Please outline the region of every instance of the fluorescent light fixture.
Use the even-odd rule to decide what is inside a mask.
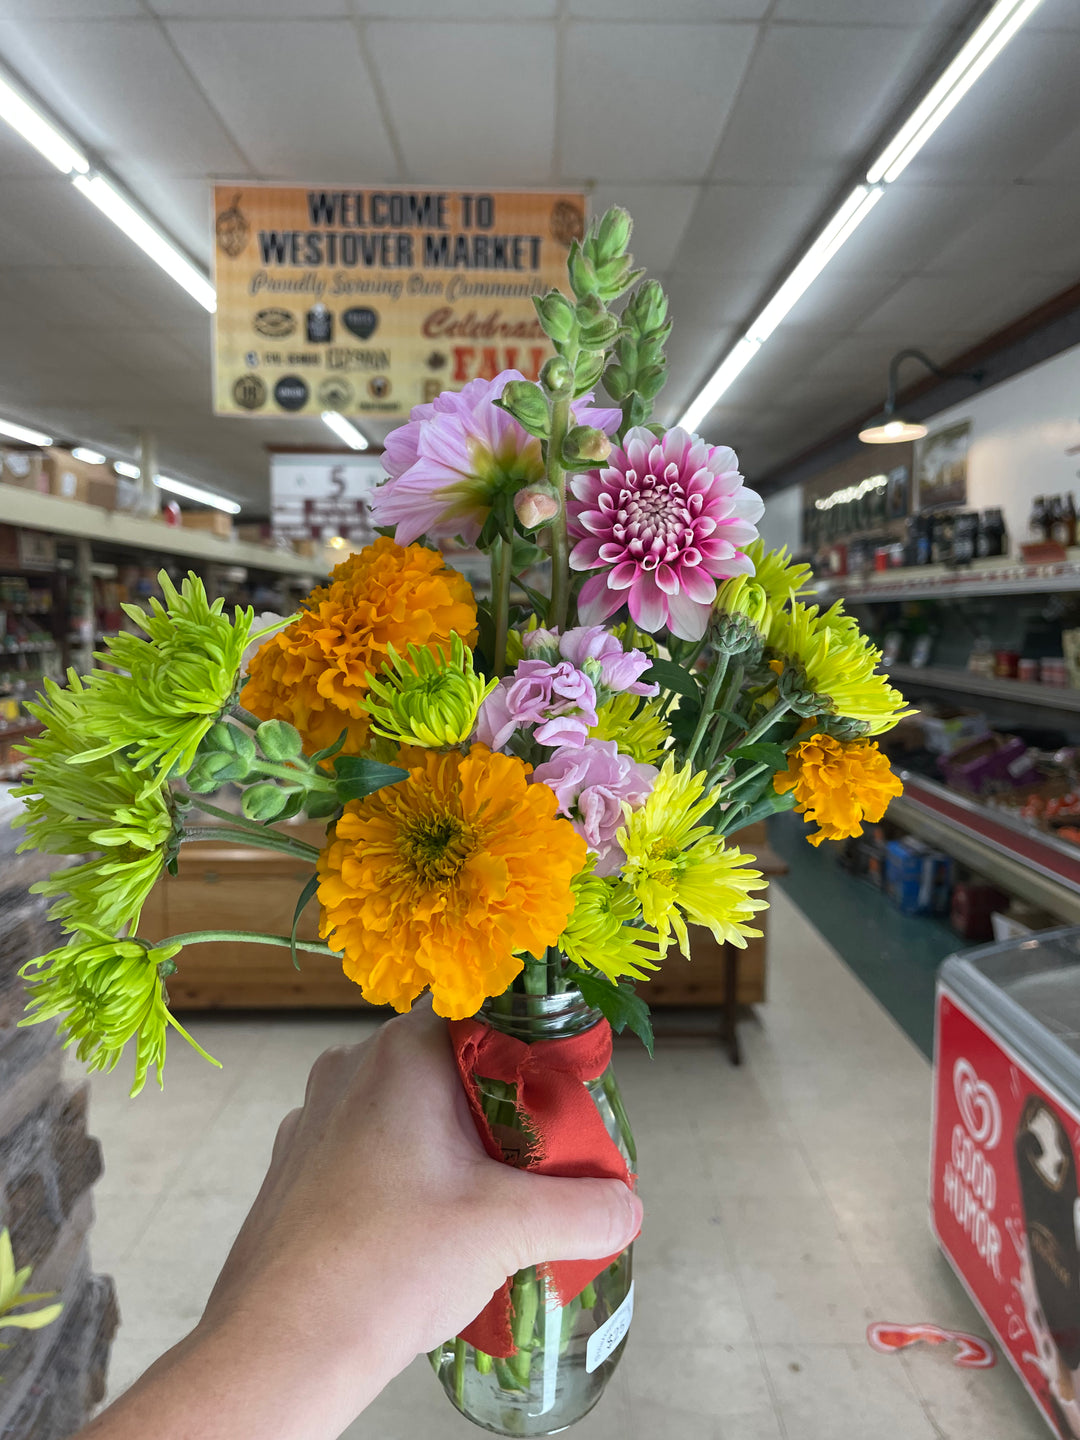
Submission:
[[[141,475],[141,471],[140,467],[131,463],[126,461],[119,460],[114,462],[113,467],[118,474],[130,479],[139,479]]]
[[[744,335],[727,355],[700,393],[696,396],[678,422],[680,427],[693,432],[761,347],[761,342]]]
[[[34,446],[45,447],[51,446],[54,442],[51,436],[24,426],[5,420],[0,420],[0,435]]]
[[[928,432],[926,426],[918,422],[908,421],[901,418],[893,418],[864,428],[858,432],[859,441],[869,444],[893,444],[924,438]]]
[[[103,465],[106,460],[106,455],[86,447],[80,446],[72,449],[72,455],[75,459],[92,466]]]
[[[106,177],[96,174],[74,176],[72,182],[76,188],[173,279],[210,313],[216,311],[216,292],[204,274],[158,229],[143,216]]]
[[[86,173],[90,167],[88,157],[62,131],[33,104],[27,96],[0,74],[0,116],[47,160],[66,176],[73,172]]]
[[[365,450],[370,446],[366,437],[344,417],[340,413],[333,411],[324,411],[321,415],[322,421],[342,440],[351,448],[358,451]]]
[[[747,331],[748,337],[764,343],[882,196],[884,192],[881,187],[871,188],[861,185],[855,188],[821,232]]]
[[[241,507],[238,503],[201,487],[167,476],[158,474],[153,481],[157,487],[168,492],[217,509],[232,515],[240,513]]]
[[[998,0],[934,85],[867,171],[866,179],[869,184],[895,181],[960,100],[1040,4],[1042,0]]]

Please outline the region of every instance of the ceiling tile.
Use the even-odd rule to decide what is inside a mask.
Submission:
[[[758,185],[733,183],[706,185],[677,252],[673,267],[683,275],[719,280],[728,269],[771,276],[790,255],[795,245],[820,213],[822,202],[820,187],[809,185]]]
[[[867,26],[770,26],[756,52],[725,133],[713,171],[715,179],[760,182],[837,182],[866,148],[915,77],[911,66],[923,43],[918,29],[883,32]]]
[[[150,164],[163,173],[228,173],[242,161],[229,136],[155,22],[142,19],[27,23],[8,21],[0,24],[0,55],[87,145],[99,151],[106,163],[118,157]]]
[[[212,180],[202,176],[196,178],[163,174],[143,164],[119,163],[114,166],[117,175],[171,236],[200,264],[209,271],[211,262]]]
[[[989,335],[1027,312],[1063,288],[1059,279],[1020,273],[1008,273],[999,268],[972,268],[963,273],[918,276],[901,283],[881,305],[867,314],[856,328],[863,333],[885,332],[904,337],[895,348],[911,345],[925,348],[927,332],[948,329]]]
[[[925,25],[933,22],[955,24],[970,10],[969,0],[904,0],[904,5],[895,7],[882,4],[882,0],[779,0],[771,18],[778,20],[792,20],[813,24],[849,23],[885,27]]]
[[[1020,178],[1032,182],[1064,183],[1074,186],[1080,183],[1080,123],[1070,129],[1063,129],[1061,138],[1056,139],[1042,157]]]
[[[554,18],[558,13],[558,0],[454,0],[453,17],[455,21],[479,19],[492,21],[545,19]],[[448,7],[445,0],[352,0],[355,13],[363,17],[393,20],[421,19],[432,20],[446,20]]]
[[[590,194],[590,210],[593,215],[601,215],[612,205],[621,205],[631,213],[634,223],[631,248],[636,266],[643,266],[653,275],[660,274],[668,268],[679,245],[700,193],[699,187],[684,185],[654,185],[619,182],[599,185]]]
[[[50,178],[39,180],[5,179],[3,186],[3,214],[6,219],[16,220],[28,235],[41,238],[42,257],[40,263],[49,264],[54,257],[58,263],[77,265],[139,264],[156,271],[157,267],[138,252],[124,235],[62,177],[54,171]]]
[[[252,164],[264,177],[325,182],[347,177],[356,183],[376,182],[394,175],[395,164],[353,24],[346,21],[175,21],[166,23],[169,34]],[[298,83],[298,77],[309,77],[319,96],[315,103],[310,85]]]
[[[652,21],[661,18],[665,23],[677,20],[698,21],[759,20],[768,10],[771,0],[666,0],[661,9],[654,0],[568,0],[567,13],[573,17],[611,21],[632,20]]]
[[[352,13],[348,0],[146,0],[147,8],[161,18],[193,18],[217,20],[247,19],[256,21],[283,18],[295,20],[348,18]]]
[[[999,266],[1006,272],[1018,270],[1080,278],[1080,187],[1075,186],[1013,185],[987,205],[972,209],[968,224],[928,259],[924,269],[935,274],[956,273]]]
[[[960,183],[925,185],[910,183],[906,175],[888,189],[882,200],[871,210],[828,267],[831,274],[913,273],[923,268],[950,238],[970,230],[974,217],[986,217],[1002,192],[1001,185],[971,185]]]
[[[1026,23],[1025,28],[1032,30],[1054,30],[1075,31],[1080,30],[1080,12],[1074,0],[1043,0],[1038,8]]]
[[[0,19],[41,20],[93,20],[104,18],[144,17],[146,12],[140,0],[0,0]]]
[[[11,324],[16,312],[22,311],[27,316],[49,314],[67,316],[70,324],[93,331],[99,331],[107,327],[134,323],[137,317],[130,303],[96,279],[93,271],[68,266],[28,267],[0,270],[0,309]]]
[[[931,137],[904,174],[913,180],[1012,181],[1029,172],[1077,123],[1075,44],[1063,43],[1060,35],[1022,28]]]
[[[554,141],[555,33],[554,25],[470,24],[426,24],[420,27],[394,22],[373,22],[365,27],[366,42],[378,73],[409,175],[429,182],[512,186],[550,184]]]
[[[577,22],[569,26],[559,102],[562,125],[562,163],[569,172],[605,179],[652,180],[699,179],[707,169],[743,77],[758,29],[746,24],[628,24],[615,26]],[[662,121],[661,102],[671,121]]]

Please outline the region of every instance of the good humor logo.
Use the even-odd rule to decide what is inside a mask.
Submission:
[[[969,1061],[960,1056],[953,1068],[953,1088],[962,1123],[953,1127],[949,1157],[944,1167],[943,1192],[945,1203],[995,1278],[1001,1280],[1001,1232],[993,1217],[997,1195],[996,1172],[985,1152],[993,1150],[999,1143],[1002,1131],[1001,1107],[995,1092],[986,1082],[980,1080]]]

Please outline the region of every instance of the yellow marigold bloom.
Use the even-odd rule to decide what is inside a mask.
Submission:
[[[523,967],[521,951],[541,955],[560,938],[575,903],[571,882],[586,862],[586,844],[568,821],[556,816],[557,797],[546,785],[528,783],[529,765],[476,744],[468,752],[403,751],[402,763],[410,767],[408,779],[347,805],[318,864],[323,937],[342,954],[345,973],[359,984],[367,1000],[403,1011],[430,985],[436,1013],[455,1020],[473,1015],[486,998],[502,993]]]
[[[767,908],[767,903],[749,894],[766,886],[759,871],[744,868],[753,858],[726,844],[710,826],[698,823],[719,799],[719,790],[705,792],[706,773],[693,773],[688,765],[677,771],[672,757],[668,757],[645,804],[634,812],[625,807],[626,825],[616,836],[627,857],[621,873],[638,897],[645,923],[656,930],[663,944],[674,931],[683,955],[690,956],[686,921],[709,928],[717,940],[745,948],[746,938],[762,934],[748,924],[755,912]]]
[[[384,536],[334,569],[329,586],[312,591],[299,618],[269,639],[254,656],[240,700],[258,719],[285,719],[301,733],[308,753],[333,745],[345,729],[348,733],[343,753],[358,754],[368,745],[371,721],[361,704],[369,690],[369,672],[378,676],[393,647],[402,654],[411,643],[437,652],[439,646],[448,647],[455,631],[470,647],[476,640],[476,604],[466,578],[445,565],[439,553],[416,544],[403,548]]]
[[[789,610],[775,617],[767,645],[784,660],[780,670],[780,695],[799,696],[801,714],[832,714],[866,725],[868,734],[880,734],[892,728],[900,720],[916,712],[905,704],[903,695],[888,683],[888,677],[876,671],[882,655],[859,629],[857,622],[843,612],[841,601],[822,614],[817,607],[794,602]]]
[[[670,728],[657,714],[658,706],[655,702],[645,701],[628,691],[614,696],[597,710],[597,723],[588,731],[591,738],[615,741],[619,750],[638,762],[654,764],[662,758],[670,738]]]
[[[825,839],[835,840],[862,835],[862,821],[877,822],[882,818],[891,799],[902,794],[902,784],[875,743],[865,739],[844,743],[829,735],[815,734],[797,744],[788,756],[788,770],[774,776],[774,787],[778,794],[794,793],[798,812],[806,815],[806,822],[822,827],[806,838],[816,847]]]

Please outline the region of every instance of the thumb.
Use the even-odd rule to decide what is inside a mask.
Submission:
[[[500,1208],[503,1217],[514,1216],[508,1239],[511,1249],[511,1271],[550,1261],[606,1258],[623,1250],[639,1233],[644,1209],[640,1200],[622,1181],[585,1178],[562,1178],[509,1169],[505,1172],[508,1191]]]

